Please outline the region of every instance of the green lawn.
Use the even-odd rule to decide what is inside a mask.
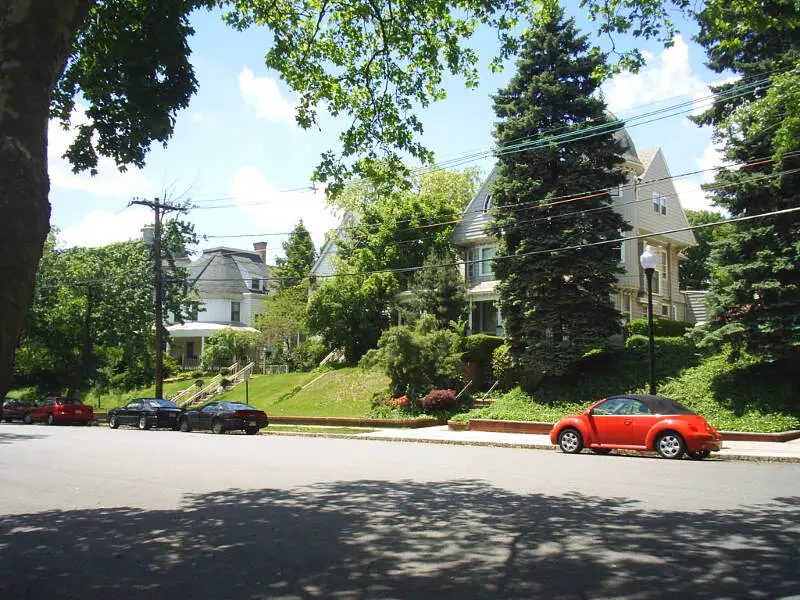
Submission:
[[[269,415],[299,416],[360,417],[368,412],[373,393],[388,386],[388,378],[380,373],[368,372],[356,367],[334,369],[321,373],[292,373],[281,375],[265,375],[252,377],[249,384],[249,403],[266,411]],[[215,398],[243,402],[246,394],[245,385],[241,384],[232,390]]]
[[[721,430],[772,432],[800,429],[800,381],[788,365],[765,363],[746,356],[733,361],[728,353],[704,357],[685,343],[662,339],[657,342],[657,393],[674,398],[707,418],[712,425]],[[541,386],[529,394],[517,389],[499,395],[491,406],[455,416],[454,420],[463,421],[478,418],[553,422],[566,415],[582,411],[591,403],[605,396],[622,393],[645,393],[647,389],[647,348],[643,347],[607,351],[583,359],[572,374],[545,379]]]

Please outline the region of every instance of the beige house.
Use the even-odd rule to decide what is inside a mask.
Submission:
[[[661,148],[637,152],[629,135],[623,130],[616,134],[626,147],[624,167],[629,173],[628,182],[612,192],[614,210],[620,213],[633,228],[624,237],[657,234],[644,240],[627,240],[621,244],[620,259],[624,272],[619,276],[614,301],[626,321],[647,315],[647,302],[644,273],[638,262],[645,244],[651,246],[659,261],[653,280],[653,316],[667,319],[695,321],[696,317],[687,305],[687,296],[679,288],[678,268],[682,250],[697,244],[691,230],[668,233],[658,233],[689,227]],[[492,273],[491,262],[498,241],[486,233],[486,226],[490,219],[491,200],[490,187],[495,175],[494,169],[466,209],[462,221],[454,231],[453,242],[463,255],[462,272],[467,283],[470,306],[468,325],[469,333],[504,334],[498,306],[496,288],[498,282]]]

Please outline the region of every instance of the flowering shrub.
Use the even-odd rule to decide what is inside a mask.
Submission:
[[[392,407],[396,408],[411,409],[411,402],[406,395],[405,395],[392,399]]]
[[[446,409],[456,404],[457,401],[455,392],[450,389],[433,389],[419,401],[424,412]]]

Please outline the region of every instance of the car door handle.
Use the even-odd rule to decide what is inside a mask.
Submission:
[[[626,425],[630,425],[634,422],[630,419],[626,419],[625,421],[624,419],[624,424]]]

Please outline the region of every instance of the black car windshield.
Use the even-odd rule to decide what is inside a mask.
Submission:
[[[224,407],[228,410],[257,410],[251,406],[243,403],[227,402],[229,403],[224,403]]]
[[[177,404],[171,401],[163,399],[151,399],[149,402],[152,407],[163,408],[180,408]]]
[[[661,415],[693,415],[697,413],[685,407],[676,401],[666,398],[649,398],[647,403],[653,413]]]

